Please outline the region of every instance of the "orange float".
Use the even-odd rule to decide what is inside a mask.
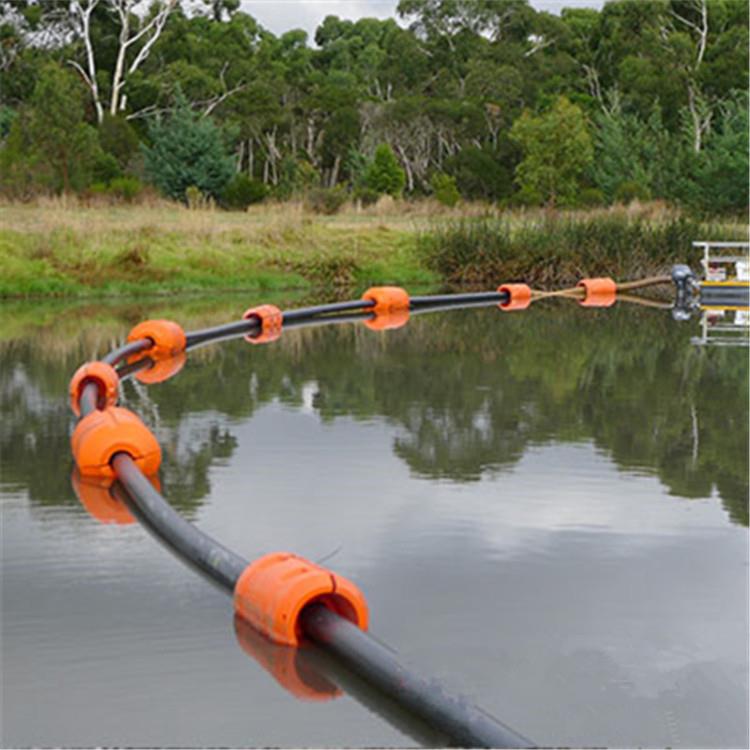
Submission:
[[[155,360],[169,358],[185,350],[186,346],[186,337],[184,331],[180,325],[172,321],[166,320],[147,320],[135,326],[128,335],[127,341],[131,342],[146,338],[153,342],[151,347],[136,355],[135,360],[145,355]]]
[[[72,453],[81,475],[85,477],[115,477],[110,462],[116,453],[128,453],[145,475],[155,474],[159,468],[161,460],[161,449],[155,437],[137,415],[127,409],[111,406],[106,409],[92,412],[78,422],[71,438]]]
[[[500,302],[498,306],[505,311],[522,310],[528,308],[532,301],[532,293],[531,289],[528,285],[521,283],[502,284],[497,290],[500,293],[507,293],[508,299],[504,302]]]
[[[234,591],[234,602],[235,612],[263,634],[277,643],[290,646],[300,646],[301,629],[299,623],[300,614],[305,607],[313,602],[319,602],[365,631],[368,625],[368,610],[365,598],[358,588],[347,579],[294,554],[283,552],[277,552],[266,555],[251,563],[238,578]]]
[[[286,690],[300,700],[321,702],[334,699],[342,694],[339,689],[315,669],[306,653],[307,649],[301,649],[290,646],[277,644],[262,635],[251,625],[237,614],[234,619],[234,627],[238,643],[244,652],[252,658]]]
[[[145,384],[154,384],[163,382],[180,372],[186,361],[186,352],[181,352],[178,354],[169,358],[153,360],[151,366],[135,373],[134,377],[141,382]]]
[[[118,396],[119,377],[115,369],[110,365],[100,360],[83,364],[74,374],[69,384],[70,406],[76,416],[80,416],[80,401],[83,390],[89,383],[94,383],[98,389],[97,409],[103,409],[116,404]]]
[[[82,477],[78,469],[74,468],[71,477],[71,484],[78,499],[91,517],[103,524],[129,525],[136,521],[125,504],[110,494],[110,488],[114,482],[114,478]]]
[[[609,307],[616,303],[617,287],[616,282],[610,278],[604,277],[600,278],[583,279],[576,285],[583,288],[586,296],[578,302],[584,307]]]
[[[392,286],[370,287],[362,296],[363,300],[371,301],[375,303],[371,309],[378,315],[388,314],[396,312],[408,311],[410,302],[408,293],[403,288]]]
[[[248,309],[243,315],[244,320],[257,319],[260,324],[260,330],[258,334],[245,336],[245,340],[254,344],[269,343],[279,338],[281,334],[283,325],[283,314],[279,308],[270,304],[266,304]]]

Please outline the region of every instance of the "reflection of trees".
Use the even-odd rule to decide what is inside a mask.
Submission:
[[[33,503],[44,505],[78,504],[70,484],[71,456],[69,438],[74,422],[67,400],[67,383],[71,374],[86,357],[83,352],[71,351],[50,363],[47,356],[41,356],[33,341],[14,343],[12,355],[6,350],[6,361],[13,364],[0,370],[0,474],[4,488],[11,491],[27,491]],[[208,471],[214,460],[231,457],[237,441],[222,424],[223,417],[216,415],[163,420],[159,414],[157,431],[163,451],[162,481],[169,490],[170,502],[188,514],[210,490]]]
[[[231,455],[235,444],[227,418],[249,418],[257,407],[275,398],[292,406],[302,404],[307,390],[314,388],[313,404],[322,419],[384,417],[398,427],[393,450],[420,476],[468,481],[517,462],[528,444],[556,441],[594,440],[622,469],[655,472],[675,495],[705,498],[715,487],[733,520],[747,525],[748,461],[748,363],[742,351],[697,349],[689,345],[690,326],[676,326],[667,316],[639,310],[578,311],[571,306],[551,305],[527,313],[506,315],[490,309],[414,318],[406,328],[381,336],[358,326],[288,332],[273,346],[254,347],[238,342],[195,352],[178,377],[152,388],[125,386],[126,403],[156,427],[165,455],[163,474],[166,493],[177,504],[189,508],[208,492],[208,468]],[[31,345],[13,345],[14,367],[2,372],[2,466],[5,485],[28,487],[33,500],[52,503],[70,495],[67,487],[69,418],[64,400],[67,379],[84,355],[78,351],[55,362],[41,361]]]

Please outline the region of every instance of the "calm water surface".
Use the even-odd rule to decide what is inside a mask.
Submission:
[[[380,335],[360,326],[288,332],[271,347],[229,342],[194,352],[180,375],[155,387],[128,381],[122,399],[155,429],[164,451],[162,491],[187,518],[247,558],[284,548],[325,563],[358,583],[369,599],[372,631],[417,669],[441,678],[541,745],[748,747],[748,350],[706,350],[690,346],[695,324],[676,324],[665,312],[627,308],[594,312],[550,304],[508,316],[493,309],[419,317],[402,329]],[[382,707],[343,695],[330,701],[302,702],[287,691],[237,643],[230,599],[181,563],[138,525],[103,525],[90,515],[72,492],[66,383],[79,362],[104,353],[144,317],[169,316],[192,328],[237,318],[249,299],[79,306],[2,305],[0,353],[2,536],[2,743],[7,746],[414,746],[415,737],[381,718]]]

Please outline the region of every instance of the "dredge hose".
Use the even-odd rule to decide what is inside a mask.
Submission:
[[[312,603],[301,612],[300,623],[305,636],[424,725],[431,739],[443,738],[445,744],[468,747],[534,747],[533,743],[463,697],[454,696],[441,682],[417,675],[401,664],[393,651],[345,618],[323,605]],[[179,557],[230,594],[234,591],[239,578],[250,563],[183,518],[152,485],[129,454],[120,451],[112,456],[111,466],[121,488],[119,492],[138,520],[148,528]],[[283,329],[350,322],[374,318],[372,301],[358,300],[283,312]],[[486,306],[502,302],[508,295],[493,292],[458,295],[441,295],[412,298],[413,314],[466,306]],[[230,338],[250,336],[261,328],[258,319],[249,319],[185,334],[187,349]],[[139,339],[114,350],[101,360],[114,366],[142,353],[153,345],[150,339]],[[82,388],[80,399],[80,416],[85,417],[97,409],[98,388],[91,381]],[[146,356],[131,363],[122,364],[118,372],[121,379],[150,366],[151,360]]]
[[[193,525],[176,512],[143,472],[148,458],[138,447],[123,448],[116,430],[133,430],[153,443],[160,462],[160,448],[146,427],[129,411],[115,407],[120,380],[155,368],[171,355],[184,359],[186,350],[241,336],[253,343],[266,343],[278,337],[282,329],[361,322],[377,330],[401,327],[412,314],[495,305],[507,310],[524,309],[535,299],[547,296],[570,296],[572,289],[556,293],[536,292],[521,284],[499,286],[498,291],[409,297],[404,290],[391,286],[369,289],[362,299],[307,307],[283,312],[269,304],[249,309],[240,321],[186,333],[172,321],[148,321],[133,328],[127,342],[98,361],[82,366],[71,381],[71,406],[81,418],[72,437],[73,450],[80,473],[111,478],[114,497],[122,499],[135,517],[183,560],[235,598],[235,609],[254,625],[255,601],[250,601],[248,614],[243,608],[242,592],[264,574],[257,566],[273,554],[251,563]],[[357,611],[359,591],[350,582],[288,553],[274,553],[285,558],[272,560],[276,565],[295,565],[307,575],[329,577],[334,588],[327,594],[309,600],[295,616],[301,642],[293,633],[276,642],[294,645],[309,641],[356,677],[354,681],[341,678],[365,704],[384,714],[368,695],[371,685],[392,708],[384,713],[396,725],[409,727],[411,718],[421,725],[417,735],[428,742],[468,747],[534,747],[532,742],[465,698],[455,696],[439,681],[419,676],[400,663],[393,651],[366,632],[366,616]],[[614,282],[594,278],[595,285],[574,292],[589,298],[589,306],[610,306],[614,300]],[[668,276],[617,286],[617,290],[633,289],[672,280]],[[99,464],[80,458],[88,451],[99,451]]]

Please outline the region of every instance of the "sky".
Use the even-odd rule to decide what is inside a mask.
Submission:
[[[374,17],[382,19],[396,16],[396,7],[399,0],[243,0],[242,9],[251,14],[263,26],[277,35],[296,28],[302,28],[307,31],[311,42],[317,27],[326,16],[333,15],[354,20],[364,17]],[[537,10],[543,10],[559,14],[563,7],[586,7],[601,8],[605,0],[530,0],[530,4]]]

